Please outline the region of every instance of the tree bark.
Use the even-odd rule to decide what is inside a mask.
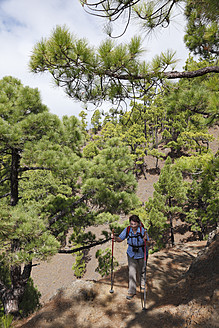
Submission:
[[[175,241],[174,238],[173,224],[172,219],[172,214],[170,210],[169,213],[170,227],[171,241],[172,246],[174,246]],[[169,198],[169,206],[171,209],[171,198]]]
[[[209,66],[197,70],[191,71],[184,71],[180,72],[176,71],[164,72],[160,72],[159,74],[165,78],[169,79],[186,78],[193,78],[197,77],[202,76],[209,73],[219,73],[219,66]],[[138,75],[140,74],[135,75],[131,74],[120,74],[113,72],[109,71],[105,73],[110,77],[117,78],[115,79],[122,80],[142,80],[147,79],[158,76],[158,73],[152,72],[144,75]]]
[[[12,152],[11,169],[11,173],[10,177],[11,185],[11,206],[15,206],[18,202],[18,173],[20,165],[20,157],[18,149],[12,148]]]
[[[31,274],[32,267],[32,263],[30,261],[30,263],[24,265],[23,273],[21,270],[21,266],[19,265],[15,265],[10,267],[11,286],[8,288],[2,283],[0,283],[0,292],[1,298],[3,305],[5,314],[9,314],[9,313],[14,315],[17,316],[19,315],[19,302],[25,290],[26,286],[27,283]]]
[[[202,76],[209,73],[219,73],[219,66],[212,66],[208,67],[205,67],[194,71],[190,71],[178,72],[177,71],[169,72],[164,73],[164,76],[168,79],[186,78],[192,78]]]
[[[10,289],[6,291],[2,297],[3,306],[4,308],[4,312],[6,315],[10,313],[11,314],[15,316],[18,316],[19,312],[19,299],[12,289]]]

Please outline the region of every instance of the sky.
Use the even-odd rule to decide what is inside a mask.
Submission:
[[[103,30],[104,20],[87,14],[81,6],[79,0],[0,0],[0,43],[1,47],[0,52],[0,80],[5,76],[10,75],[20,80],[24,86],[28,86],[39,89],[43,103],[49,108],[50,112],[57,115],[61,118],[64,115],[73,115],[77,116],[84,108],[82,103],[73,100],[67,97],[62,89],[55,87],[49,74],[34,74],[29,71],[28,65],[34,45],[43,38],[48,37],[57,25],[66,25],[70,31],[80,38],[86,38],[91,46],[98,46],[102,40],[106,39],[107,37]],[[143,60],[150,61],[154,55],[159,54],[163,51],[171,49],[176,51],[176,56],[179,60],[176,69],[181,70],[188,56],[188,52],[185,47],[183,40],[185,25],[182,15],[176,13],[171,28],[165,29],[148,37],[144,37],[144,47],[146,50]],[[130,26],[127,32],[123,38],[117,40],[117,42],[126,42],[130,40],[131,36],[137,33],[136,26]]]

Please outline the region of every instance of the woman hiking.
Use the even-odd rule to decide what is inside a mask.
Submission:
[[[140,279],[140,286],[144,286],[144,270],[146,270],[144,263],[144,247],[146,242],[146,259],[148,256],[148,247],[150,244],[148,235],[146,230],[143,226],[138,216],[136,215],[131,215],[129,219],[130,225],[123,230],[118,237],[113,234],[112,233],[111,238],[116,242],[121,242],[126,239],[128,244],[127,253],[128,260],[129,278],[129,284],[128,295],[125,297],[130,301],[136,294],[136,286],[137,272],[139,273]]]

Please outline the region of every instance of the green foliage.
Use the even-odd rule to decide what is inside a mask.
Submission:
[[[184,212],[183,207],[187,200],[187,189],[188,191],[187,183],[183,181],[182,173],[177,165],[173,165],[169,156],[166,161],[164,166],[161,171],[158,182],[154,184],[154,189],[153,198],[149,198],[149,202],[146,202],[145,207],[148,213],[148,230],[149,234],[156,242],[158,247],[162,247],[165,241],[165,236],[167,233],[169,228],[171,228],[171,240],[174,244],[174,238],[172,222],[174,216],[178,215]]]
[[[100,225],[105,223],[110,224],[114,222],[120,221],[119,220],[119,215],[114,214],[107,212],[103,212],[105,213],[101,213],[97,215],[96,220],[97,224],[101,224]]]
[[[219,163],[218,156],[213,156],[213,158],[207,161],[203,161],[198,164],[199,170],[195,166],[191,174],[193,180],[190,187],[189,192],[189,210],[186,219],[193,224],[193,228],[197,231],[201,231],[200,239],[202,239],[209,231],[217,226],[219,214],[218,210],[219,200],[219,186],[218,181]]]
[[[57,26],[52,32],[49,38],[44,38],[35,45],[29,65],[33,73],[49,72],[57,85],[65,88],[66,94],[77,100],[82,101],[88,106],[89,102],[99,107],[102,102],[109,101],[114,105],[116,112],[120,111],[120,104],[128,99],[142,100],[143,97],[153,93],[154,97],[159,93],[169,89],[170,83],[167,83],[166,79],[186,78],[184,73],[174,71],[177,61],[174,51],[170,50],[155,56],[150,63],[139,59],[143,54],[142,41],[140,36],[134,36],[129,43],[118,44],[113,40],[108,38],[96,47],[91,47],[86,40],[78,38],[70,33],[66,26]],[[175,16],[174,8],[178,11],[177,4],[182,2],[186,5],[180,11],[185,13],[188,22],[185,40],[190,50],[208,59],[210,63],[205,63],[206,70],[185,72],[187,76],[195,80],[197,76],[201,76],[213,71],[209,66],[214,66],[213,72],[217,73],[218,37],[218,0],[201,0],[195,1],[191,0],[149,1],[113,1],[104,0],[99,2],[97,1],[92,4],[82,1],[83,5],[96,16],[104,17],[109,20],[107,29],[110,36],[113,22],[120,18],[123,12],[127,12],[124,33],[133,17],[142,22],[145,30],[152,30],[157,27],[168,27],[173,11]]]
[[[208,133],[198,132],[191,132],[187,131],[185,132],[184,132],[179,136],[177,140],[178,144],[181,144],[184,149],[186,148],[189,149],[190,152],[198,151],[200,153],[201,153],[207,150],[206,144],[209,145],[209,141],[210,142],[214,140],[214,137]]]
[[[116,28],[116,35],[113,35],[114,38],[122,36],[126,31],[129,24],[133,20],[135,24],[139,25],[142,30],[139,31],[147,34],[152,31],[159,28],[161,29],[166,28],[172,23],[179,14],[184,15],[187,21],[187,25],[185,39],[187,47],[196,54],[199,54],[205,57],[218,54],[218,18],[219,6],[217,0],[188,0],[184,1],[180,0],[168,1],[147,1],[133,0],[122,2],[117,0],[111,1],[104,0],[103,2],[95,1],[91,4],[85,1],[81,1],[83,7],[85,7],[87,12],[99,17],[104,17],[108,23],[105,26],[106,33],[112,37],[114,23]],[[122,31],[118,32],[117,19],[122,27]],[[177,4],[183,3],[183,6],[180,6],[180,12]],[[121,17],[126,18],[121,20]]]
[[[85,111],[81,111],[79,114],[79,115],[81,122],[82,131],[84,134],[86,139],[87,137],[88,139],[88,134],[86,130],[87,128],[87,113]]]
[[[61,120],[56,116],[49,113],[46,107],[40,104],[40,97],[38,91],[23,87],[20,81],[8,76],[0,81],[1,86],[0,95],[0,106],[1,114],[0,127],[2,138],[0,150],[1,179],[0,190],[1,201],[0,236],[0,243],[2,252],[12,271],[18,268],[22,271],[29,266],[34,259],[45,260],[56,253],[62,243],[64,244],[68,230],[72,227],[79,233],[72,238],[72,242],[79,244],[85,241],[94,241],[95,237],[84,229],[101,222],[111,222],[117,219],[117,215],[123,212],[127,212],[137,204],[138,200],[135,194],[136,182],[132,172],[133,165],[128,148],[117,139],[112,139],[105,142],[97,143],[96,150],[91,156],[88,150],[88,158],[82,157],[81,150],[84,141],[84,137],[79,119],[65,116]],[[75,268],[77,276],[81,276],[85,268],[85,264],[82,260],[83,255],[79,254],[77,258]],[[27,281],[15,272],[11,276],[19,280],[22,287],[17,288],[16,293],[20,299]],[[11,280],[6,287],[10,290],[15,284]],[[84,46],[79,42],[75,51],[81,50]],[[51,43],[56,42],[59,37],[57,33]],[[0,276],[1,285],[7,283],[2,281]],[[24,108],[29,108],[25,112]]]
[[[89,231],[85,232],[83,227],[82,226],[80,227],[76,227],[74,228],[69,240],[72,244],[72,247],[80,248],[82,246],[90,244],[96,240],[96,235]],[[86,251],[79,251],[75,253],[74,252],[75,257],[75,261],[73,265],[72,264],[72,269],[74,272],[75,277],[80,278],[82,278],[86,271]]]
[[[93,158],[89,165],[89,167],[84,176],[82,189],[84,194],[90,189],[95,191],[95,195],[91,198],[93,203],[99,206],[99,212],[108,212],[112,214],[119,213],[123,211],[127,213],[131,207],[135,207],[138,201],[135,192],[137,184],[131,170],[132,170],[133,165],[128,148],[121,143],[118,138],[112,138],[102,145],[103,149],[99,151],[99,154]]]
[[[165,196],[165,205],[168,205],[168,199],[175,201],[179,204],[181,204],[186,201],[186,192],[187,194],[186,184],[183,180],[182,174],[178,167],[173,165],[171,161],[170,157],[168,157],[162,170],[159,178],[158,182],[154,184],[154,187],[157,193],[159,193]]]
[[[97,272],[103,277],[108,275],[110,273],[112,260],[112,253],[110,249],[108,248],[104,250],[99,249],[96,253],[96,257],[98,260],[98,267],[94,270]],[[113,270],[119,265],[113,256]]]
[[[41,305],[40,304],[40,300],[41,294],[38,290],[34,285],[33,281],[30,277],[26,286],[25,291],[22,297],[21,301],[19,305],[19,311],[22,317],[24,317],[28,316],[32,313],[39,309]]]
[[[74,275],[78,278],[82,278],[85,273],[86,269],[86,265],[84,257],[85,256],[83,251],[79,251],[81,252],[77,252],[76,255],[75,263],[72,266],[72,270],[74,271]],[[81,245],[76,245],[79,246]]]
[[[175,64],[176,64],[178,60],[176,60],[175,55],[176,53],[170,50],[167,50],[166,53],[162,52],[161,53],[160,55],[156,55],[153,59],[151,64],[152,70],[153,71],[157,73],[162,72],[169,66],[173,69],[175,68]]]
[[[96,109],[98,110],[95,110],[91,118],[91,123],[93,127],[93,130],[95,134],[99,131],[100,131],[102,123],[101,125],[101,115],[100,110]]]
[[[187,23],[186,32],[184,39],[187,47],[196,54],[198,54],[205,58],[212,58],[213,56],[217,57],[218,53],[218,27],[218,18],[219,6],[217,0],[200,0],[196,1],[188,0],[186,5],[185,14],[187,19]]]
[[[147,220],[148,233],[151,239],[155,240],[156,243],[155,248],[161,249],[165,244],[165,239],[164,237],[166,233],[170,226],[167,222],[167,217],[163,214],[164,208],[163,204],[164,202],[164,198],[155,191],[153,195],[154,196],[153,198],[149,198],[148,202],[146,202],[145,207],[146,212],[148,217]]]
[[[91,141],[89,142],[88,142],[86,146],[83,149],[83,156],[86,158],[91,159],[97,155],[98,155],[99,151],[98,149],[97,142],[93,142]]]
[[[48,71],[55,79],[56,86],[63,86],[64,81],[66,94],[77,100],[82,101],[87,104],[88,102],[93,103],[98,106],[104,101],[109,101],[117,106],[121,101],[133,97],[133,91],[135,88],[135,95],[141,97],[144,92],[145,83],[150,84],[150,78],[160,79],[162,73],[169,67],[173,68],[175,64],[174,53],[168,51],[155,58],[151,63],[139,62],[139,56],[143,53],[141,37],[133,37],[129,43],[125,44],[117,44],[113,41],[109,39],[105,40],[95,49],[89,46],[87,41],[83,39],[79,39],[70,33],[66,27],[57,26],[52,32],[50,37],[42,40],[35,45],[30,61],[29,66],[32,72],[38,73]],[[140,80],[135,84],[134,80]]]
[[[129,225],[129,220],[125,220],[125,221],[121,223],[115,222],[112,223],[111,222],[110,227],[111,232],[114,228],[114,231],[115,235],[119,235],[122,231],[123,230]]]
[[[90,244],[96,240],[96,235],[90,231],[85,232],[85,226],[84,228],[82,224],[81,226],[78,226],[74,227],[72,233],[70,237],[70,242],[74,243],[73,244],[73,246],[80,247],[83,245]]]
[[[166,156],[166,154],[162,152],[157,149],[151,149],[153,150],[149,150],[147,153],[147,154],[152,156],[156,158],[156,162],[155,166],[158,170],[158,167],[159,169],[158,162],[159,159],[164,160],[164,159]]]
[[[29,279],[25,287],[25,289],[24,294],[23,294],[19,303],[19,314],[23,317],[25,317],[29,315],[35,311],[40,308],[40,299],[41,295],[37,288],[34,285],[32,278],[29,278]],[[10,267],[7,263],[6,261],[5,254],[3,254],[0,258],[0,278],[4,285],[10,288],[11,282],[9,271]],[[13,316],[8,315],[10,316],[3,315],[3,311],[2,309],[1,318],[2,322],[9,323],[11,318],[13,320]],[[5,327],[10,327],[10,323],[9,326],[2,326]],[[2,305],[1,301],[0,303],[0,307]]]
[[[194,152],[198,152],[200,153],[208,151],[210,142],[213,138],[208,131],[209,126],[214,125],[218,118],[218,99],[218,92],[215,88],[215,83],[218,84],[218,77],[209,75],[208,77],[201,77],[191,80],[182,80],[177,84],[172,87],[170,86],[169,92],[164,96],[164,103],[166,110],[165,121],[163,121],[162,132],[162,143],[164,143],[166,148],[171,148],[172,152],[179,157],[184,153]],[[192,57],[189,57],[186,64],[186,70],[192,70],[199,69],[211,64],[206,61],[195,62]]]
[[[186,222],[190,223],[191,225],[190,229],[192,230],[190,231],[197,232],[201,232],[201,229],[199,217],[197,211],[197,209],[190,209],[188,213],[186,215]]]
[[[50,256],[56,253],[59,246],[58,241],[50,233],[47,229],[44,221],[39,219],[37,212],[32,209],[27,209],[29,208],[20,204],[15,207],[8,209],[8,213],[7,218],[1,219],[2,223],[3,230],[8,230],[9,232],[9,227],[11,227],[10,232],[6,235],[1,238],[2,249],[5,253],[5,259],[8,263],[12,263],[18,265],[23,263],[27,263],[35,258],[41,259],[45,259]],[[17,249],[13,252],[11,248],[11,243],[18,238],[19,241],[19,249]]]
[[[100,132],[100,135],[98,136],[94,136],[94,140],[95,140],[99,148],[102,148],[102,143],[107,141],[108,139],[116,137],[119,138],[119,136],[122,131],[121,127],[120,126],[115,124],[116,123],[109,121],[111,122],[106,122],[103,126]]]
[[[167,83],[164,78],[166,69],[176,64],[174,53],[169,51],[154,58],[151,63],[140,62],[139,57],[143,52],[140,37],[135,37],[127,44],[118,44],[108,39],[95,49],[89,46],[86,40],[77,38],[64,27],[57,26],[49,38],[37,43],[30,60],[30,67],[33,72],[50,72],[59,86],[65,85],[65,92],[74,99],[99,105],[105,100],[109,100],[117,106],[126,98],[138,97],[141,102],[131,104],[131,110],[125,113],[112,109],[98,134],[89,143],[86,132],[86,114],[81,112],[82,123],[74,117],[60,119],[54,115],[49,114],[48,109],[41,104],[38,91],[23,87],[19,81],[10,77],[4,78],[0,84],[0,127],[3,143],[0,149],[1,181],[0,196],[7,195],[2,202],[2,217],[0,221],[0,244],[8,262],[18,264],[27,263],[34,258],[46,259],[57,251],[60,242],[64,242],[67,231],[70,227],[74,228],[71,240],[74,246],[94,241],[96,236],[84,230],[92,225],[108,222],[117,234],[126,225],[117,225],[118,214],[137,210],[151,237],[157,241],[157,248],[163,245],[173,217],[183,215],[192,228],[205,234],[208,227],[216,224],[218,219],[218,204],[217,161],[216,157],[201,165],[208,157],[201,157],[196,168],[197,157],[191,165],[191,155],[209,155],[209,143],[212,139],[208,132],[208,127],[214,124],[218,117],[218,76],[212,74],[194,79],[184,79],[174,84]],[[187,34],[188,45],[191,50],[204,56],[208,60],[196,62],[190,56],[184,70],[189,71],[215,65],[212,55],[218,46],[215,38],[218,28],[212,3],[205,1],[187,1],[187,16],[189,23]],[[149,199],[144,210],[140,210],[136,192],[137,185],[133,173],[141,175],[146,172],[146,154],[154,156],[157,161],[165,155],[158,150],[159,144],[170,149],[172,158],[185,154],[190,157],[175,165],[168,158],[156,184],[153,199]],[[157,9],[155,2],[147,2],[134,9],[137,16],[147,12],[147,26],[153,28],[161,24],[160,17],[164,19],[163,23],[169,23],[171,9],[167,2],[167,10],[156,17],[153,14]],[[18,188],[14,203],[10,193],[11,162],[13,155],[17,155],[17,174]],[[105,254],[100,251],[97,256],[101,274],[109,273],[110,255],[108,250]],[[84,253],[80,252],[77,256],[74,266],[76,276],[81,277],[85,269]],[[92,121],[96,133],[100,128],[100,110],[93,114]],[[185,183],[182,176],[187,167],[193,179],[192,183]],[[21,246],[11,253],[10,248],[14,240],[19,240]],[[162,97],[157,94],[162,91]],[[87,144],[83,145],[86,137]],[[113,1],[117,4],[122,1]]]
[[[7,315],[3,314],[0,318],[0,320],[1,328],[11,328],[12,326],[13,319],[13,315],[9,314]]]
[[[218,188],[218,173],[219,167],[217,154],[215,155],[209,152],[210,153],[205,153],[188,157],[181,157],[176,163],[180,170],[189,176],[191,180],[188,184],[188,201],[185,213],[185,219],[191,226],[191,230],[198,233],[200,239],[204,239],[208,232],[215,228],[218,223],[218,205],[219,201],[218,196],[219,195]]]

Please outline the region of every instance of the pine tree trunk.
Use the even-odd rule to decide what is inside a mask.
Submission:
[[[158,128],[156,125],[155,130],[155,149],[158,149]]]
[[[18,202],[18,172],[20,165],[20,159],[19,150],[13,148],[12,151],[11,170],[11,174],[10,178],[11,184],[11,206],[15,206]]]
[[[170,227],[171,241],[172,246],[174,246],[175,241],[174,238],[173,224],[172,219],[172,214],[170,210],[169,213]],[[171,209],[171,198],[169,198],[169,206]]]
[[[23,294],[25,290],[26,285],[30,276],[32,267],[32,262],[24,265],[23,274],[21,271],[21,265],[10,265],[10,274],[11,286],[8,288],[0,282],[0,294],[4,309],[5,314],[19,315],[19,301]],[[20,166],[20,158],[19,149],[12,148],[11,171],[10,179],[11,185],[11,206],[16,206],[18,202],[18,174]],[[16,253],[19,249],[19,240],[14,239],[11,245],[11,249],[12,253]]]
[[[4,308],[4,312],[6,315],[9,314],[9,313],[14,315],[17,316],[19,315],[19,298],[16,292],[10,289],[11,290],[7,290],[7,292],[3,295],[2,300]]]
[[[156,170],[158,170],[159,166],[158,168],[158,163],[159,159],[160,158],[156,157],[156,161],[155,166],[156,166]]]
[[[0,284],[1,288],[0,292],[1,298],[3,305],[5,314],[9,314],[9,313],[14,315],[17,316],[19,315],[19,304],[20,300],[24,293],[26,286],[31,274],[32,267],[32,263],[30,262],[24,266],[23,272],[21,272],[21,266],[19,265],[14,266],[16,265],[10,267],[11,284],[10,288],[8,288],[2,284]]]
[[[173,247],[175,242],[174,239],[173,224],[172,221],[172,216],[170,213],[170,223],[171,237],[171,243]]]
[[[144,134],[146,141],[147,139],[147,122],[148,121],[144,120]]]

